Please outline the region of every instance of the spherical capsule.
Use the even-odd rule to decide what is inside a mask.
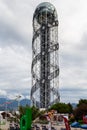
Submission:
[[[36,18],[37,22],[40,24],[48,24],[46,23],[50,24],[53,24],[54,21],[57,20],[57,13],[55,8],[52,4],[47,2],[42,2],[44,3],[39,4],[36,9],[34,15],[33,19]]]

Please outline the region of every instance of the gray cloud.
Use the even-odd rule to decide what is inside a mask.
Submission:
[[[32,28],[31,24],[32,22],[32,20],[30,24],[28,24],[30,21],[28,16],[28,12],[27,11],[29,10],[24,9],[26,10],[25,14],[24,13],[23,9],[22,11],[23,7],[22,2],[20,5],[22,6],[19,6],[15,5],[18,3],[18,4],[19,5],[19,3],[20,2],[16,2],[18,1],[12,3],[9,1],[10,2],[2,1],[0,3],[1,4],[0,8],[1,6],[0,10],[1,14],[0,12],[0,46],[10,46],[14,44],[16,45],[16,44],[20,46],[23,46],[29,49],[31,47],[29,43],[31,43],[31,34],[28,30],[27,28]],[[29,8],[29,5],[28,7],[26,3],[25,5]],[[26,17],[26,19],[24,18]],[[26,16],[25,15],[26,14]]]
[[[63,102],[65,102],[70,103],[68,102],[75,103],[73,102],[79,103],[77,102],[81,99],[86,99],[87,97],[86,95],[87,89],[82,89],[84,88],[80,89],[82,88],[75,88],[77,89],[73,88],[69,89],[70,88],[66,88],[64,89],[60,89],[60,94],[62,103]]]
[[[4,1],[0,1],[0,62],[0,90],[2,90],[2,95],[5,91],[5,95],[7,93],[12,93],[14,96],[18,91],[24,95],[28,95],[30,93],[31,83],[31,72],[32,52],[31,48],[32,44],[32,21],[33,13],[35,9],[38,4],[44,1],[44,0],[33,1],[23,0],[18,0],[12,1],[8,0],[2,0]],[[86,98],[86,90],[87,83],[86,79],[87,75],[87,59],[86,61],[87,54],[86,49],[87,51],[87,28],[86,30],[87,23],[87,19],[86,15],[87,9],[86,4],[87,6],[87,0],[76,0],[78,1],[72,0],[63,0],[59,1],[55,0],[50,0],[56,8],[58,13],[59,25],[58,32],[59,30],[58,38],[59,36],[60,49],[59,53],[60,57],[59,62],[60,60],[60,84],[59,88],[60,88],[61,101],[70,102],[76,102],[81,98]]]
[[[9,25],[6,25],[6,23],[1,23],[0,21],[0,42],[1,40],[0,45],[4,46],[8,45],[9,47],[9,44],[16,44],[16,43],[20,45],[25,44],[23,43],[28,43],[28,41],[19,33],[18,32],[18,31],[13,28]]]

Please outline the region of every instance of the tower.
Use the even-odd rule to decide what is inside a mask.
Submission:
[[[51,3],[45,2],[40,4],[39,4],[36,9],[33,16],[33,30],[32,49],[32,65],[31,69],[32,73],[32,82],[31,95],[32,103],[41,108],[47,108],[51,105],[55,103],[59,102],[60,98],[58,90],[59,84],[59,63],[58,52],[59,48],[58,39],[58,24],[57,13],[55,8]]]

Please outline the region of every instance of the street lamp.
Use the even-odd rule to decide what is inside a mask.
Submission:
[[[17,95],[16,98],[17,101],[18,99],[18,110],[19,112],[20,101],[21,95]]]

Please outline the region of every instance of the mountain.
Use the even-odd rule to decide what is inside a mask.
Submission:
[[[72,106],[74,110],[77,106],[77,104],[75,103],[70,104],[72,105]]]
[[[5,98],[0,98],[0,111],[3,111],[7,109],[8,110],[17,110],[18,108],[18,106],[24,106],[29,105],[30,107],[31,101],[28,99],[23,99],[19,101],[7,99]]]
[[[31,101],[28,99],[24,99],[20,101],[20,105],[23,106],[29,105],[30,106],[31,105]]]

